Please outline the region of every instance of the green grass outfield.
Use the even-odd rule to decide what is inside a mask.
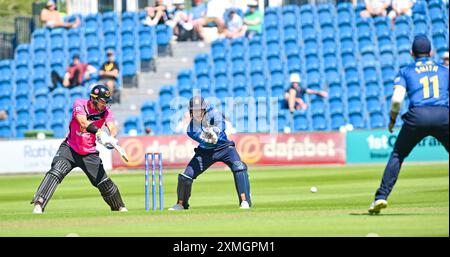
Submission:
[[[222,168],[210,169],[194,182],[190,210],[180,212],[156,211],[145,212],[144,207],[144,180],[143,171],[112,171],[110,175],[119,187],[129,213],[111,212],[97,190],[91,186],[86,176],[80,172],[69,174],[58,188],[43,215],[32,215],[29,202],[44,175],[0,175],[0,236],[65,236],[72,233],[82,236],[205,236],[268,236],[272,237],[285,236],[352,236],[363,237],[374,233],[380,236],[449,236],[449,174],[448,163],[436,164],[417,164],[405,163],[390,199],[388,208],[379,215],[373,216],[367,215],[367,209],[380,182],[384,165],[308,167],[284,167],[250,168],[250,181],[254,206],[249,210],[240,210],[237,205],[237,198],[231,172]],[[164,177],[165,196],[165,210],[176,202],[177,170],[167,171]],[[312,194],[309,190],[311,186],[318,186],[318,192]]]

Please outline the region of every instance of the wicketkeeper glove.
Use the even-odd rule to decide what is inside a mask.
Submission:
[[[202,133],[200,137],[203,140],[208,143],[215,144],[218,142],[218,136],[217,134],[221,131],[216,127],[207,127]]]

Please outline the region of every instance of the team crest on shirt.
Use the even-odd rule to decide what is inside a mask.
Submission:
[[[396,77],[394,81],[394,83],[398,83],[400,81],[400,77]]]

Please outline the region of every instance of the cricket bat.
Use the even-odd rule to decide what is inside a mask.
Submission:
[[[118,152],[121,156],[122,159],[126,162],[128,162],[129,161],[128,156],[125,150],[120,146],[116,143],[111,144],[113,145],[113,146]]]

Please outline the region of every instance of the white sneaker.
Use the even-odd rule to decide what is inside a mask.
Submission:
[[[171,211],[175,211],[184,210],[184,207],[183,206],[179,204],[175,204],[175,205],[167,210]]]
[[[42,208],[40,204],[36,204],[34,207],[33,211],[31,212],[34,214],[41,214],[43,213]]]
[[[240,207],[240,209],[249,209],[250,207],[247,201],[242,201]]]
[[[123,207],[120,207],[119,212],[128,212],[127,208]]]
[[[369,207],[368,212],[371,214],[379,214],[381,210],[382,209],[386,208],[388,203],[387,201],[383,199],[378,199],[380,200],[373,201]]]

